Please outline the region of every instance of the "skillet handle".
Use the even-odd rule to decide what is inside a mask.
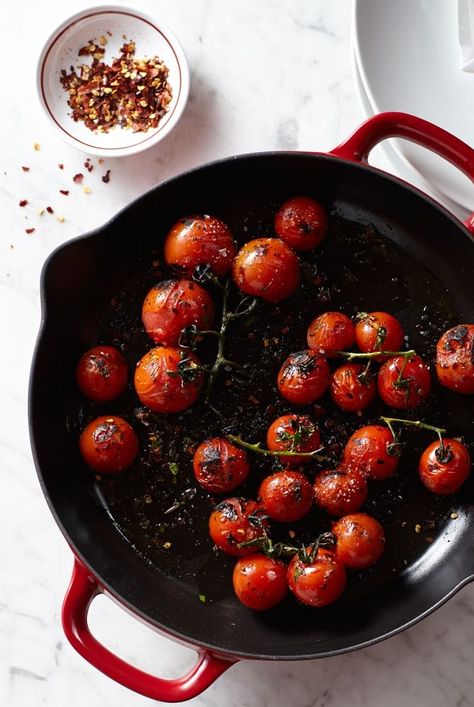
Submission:
[[[233,665],[234,661],[218,657],[206,651],[198,651],[198,661],[189,673],[177,679],[164,679],[150,675],[129,664],[112,653],[94,638],[90,632],[87,621],[88,610],[94,598],[103,591],[82,565],[75,559],[71,581],[65,596],[62,611],[62,623],[65,634],[71,644],[89,663],[115,681],[136,692],[152,699],[167,702],[181,702],[197,696],[209,686],[226,670]]]
[[[334,149],[329,154],[351,161],[367,163],[370,152],[377,144],[383,140],[396,137],[403,138],[427,148],[449,161],[474,181],[474,150],[461,140],[445,130],[421,118],[401,112],[384,112],[370,118],[357,128],[349,138]],[[463,222],[469,230],[474,234],[474,213]]]

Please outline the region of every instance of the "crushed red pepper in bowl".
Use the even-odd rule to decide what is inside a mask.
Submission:
[[[107,39],[101,36],[97,41],[92,40],[79,49],[78,55],[92,57],[92,64],[81,64],[77,69],[61,70],[60,82],[69,95],[68,102],[73,120],[82,122],[92,131],[107,132],[113,127],[118,126],[137,132],[145,132],[152,128],[156,128],[167,111],[172,98],[172,89],[167,80],[169,71],[166,65],[157,57],[137,59],[135,55],[136,46],[134,41],[126,41],[120,50],[120,56],[112,59],[110,65],[103,61]]]

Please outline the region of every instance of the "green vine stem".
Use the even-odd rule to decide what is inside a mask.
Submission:
[[[266,533],[249,541],[238,543],[238,548],[252,547],[269,557],[274,558],[299,556],[300,560],[306,564],[312,564],[317,556],[320,547],[327,548],[334,548],[336,541],[335,536],[330,532],[326,532],[317,537],[308,550],[305,544],[299,547],[294,546],[281,542],[274,543]]]
[[[417,353],[412,349],[407,351],[393,351],[379,350],[371,352],[353,352],[337,351],[336,353],[340,356],[346,358],[350,362],[354,360],[362,360],[371,359],[382,356],[389,357],[399,356],[408,359]]]
[[[218,345],[216,357],[209,374],[205,394],[205,399],[207,403],[217,377],[221,369],[226,366],[240,370],[245,370],[242,365],[230,360],[225,357],[225,345],[226,333],[229,323],[234,320],[248,314],[254,310],[259,302],[254,298],[249,305],[240,311],[232,312],[228,312],[228,304],[230,285],[230,280],[227,280],[223,288],[223,295],[221,325],[219,331],[209,330],[198,333],[213,335],[217,337]]]
[[[397,423],[415,427],[417,428],[435,432],[437,434],[440,441],[440,445],[444,448],[442,434],[444,434],[448,431],[446,429],[427,424],[419,420],[410,420],[402,418],[398,418],[386,417],[382,416],[380,419],[388,426],[395,440],[397,439],[396,434],[393,428],[392,423]]]
[[[237,445],[253,452],[268,456],[281,457],[303,457],[310,458],[330,463],[334,463],[334,460],[329,457],[320,454],[319,452],[323,451],[323,447],[310,452],[302,452],[285,450],[279,451],[273,451],[261,447],[260,443],[253,444],[244,440],[237,436],[228,433],[227,439]]]

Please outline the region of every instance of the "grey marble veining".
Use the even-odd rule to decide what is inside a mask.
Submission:
[[[363,119],[351,75],[350,0],[260,0],[179,0],[140,0],[138,6],[152,14],[158,12],[182,39],[193,72],[190,102],[181,123],[164,143],[136,157],[106,161],[89,175],[83,168],[84,156],[58,141],[42,116],[35,94],[35,70],[38,53],[48,33],[68,15],[90,5],[90,0],[51,0],[40,5],[30,0],[19,3],[2,3],[0,11],[4,60],[14,64],[15,71],[3,71],[0,119],[0,328],[1,412],[0,441],[0,705],[7,707],[130,707],[152,703],[123,689],[93,669],[70,648],[62,633],[58,614],[72,564],[71,554],[47,508],[35,476],[28,442],[26,404],[29,364],[40,318],[39,273],[46,256],[60,243],[99,225],[147,188],[196,164],[236,153],[275,149],[330,150]],[[315,662],[279,664],[243,662],[235,666],[203,695],[189,703],[204,707],[400,707],[455,707],[474,704],[474,589],[468,586],[438,612],[403,634],[355,654]],[[101,597],[92,605],[91,624],[104,641],[139,666],[166,676],[177,675],[192,663],[194,653],[146,629]],[[90,195],[72,183],[72,174],[84,172]],[[109,185],[100,181],[105,169],[112,169]],[[50,204],[55,215],[36,213]],[[29,199],[25,209],[18,206],[20,199]],[[27,236],[24,229],[35,227],[35,233]],[[58,190],[70,189],[66,198]]]

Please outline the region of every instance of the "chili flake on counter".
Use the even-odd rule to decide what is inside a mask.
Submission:
[[[126,41],[120,50],[120,56],[113,59],[110,65],[103,61],[105,51],[102,38],[97,42],[91,41],[79,50],[79,56],[92,56],[92,64],[82,64],[75,69],[71,66],[69,74],[64,68],[61,72],[60,82],[69,95],[68,104],[72,110],[71,116],[75,122],[82,121],[92,131],[107,132],[115,125],[138,132],[144,132],[151,128],[156,128],[168,109],[172,96],[172,89],[167,80],[169,71],[166,65],[157,57],[139,59],[135,58],[136,42]]]

